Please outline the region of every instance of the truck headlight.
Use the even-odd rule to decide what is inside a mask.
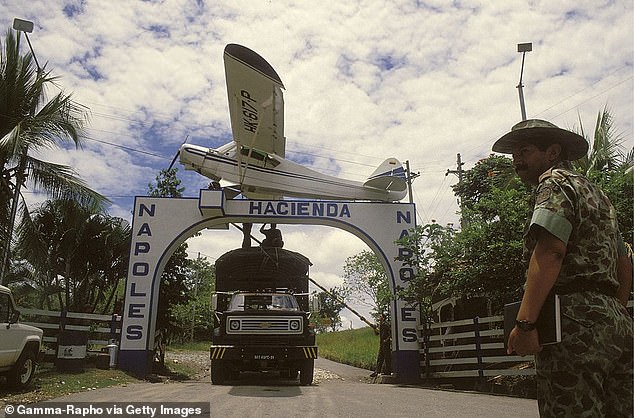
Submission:
[[[229,329],[233,331],[236,331],[240,329],[240,321],[238,320],[231,320],[229,323]]]
[[[289,323],[289,329],[292,331],[297,331],[300,329],[301,325],[301,324],[300,320],[290,320]]]

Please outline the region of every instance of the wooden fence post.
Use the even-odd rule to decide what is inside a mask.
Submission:
[[[476,355],[478,367],[478,371],[479,385],[483,387],[484,375],[482,356],[481,340],[480,329],[480,325],[479,318],[477,315],[473,320],[475,328],[475,337]]]
[[[66,309],[64,309],[64,310],[60,312],[59,329],[60,333],[61,332],[65,331],[65,328],[67,320],[67,315],[68,313]]]
[[[116,340],[117,338],[116,329],[117,331],[117,323],[118,315],[114,313],[113,313],[111,318],[110,325],[110,340]]]
[[[423,320],[422,324],[423,326],[423,347],[425,359],[425,375],[426,379],[430,379],[430,370],[429,347],[429,338],[430,328],[427,326],[429,325],[427,320]]]

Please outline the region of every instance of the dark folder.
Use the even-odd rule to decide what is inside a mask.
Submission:
[[[540,344],[545,345],[553,344],[561,342],[561,313],[560,298],[558,294],[551,293],[546,299],[536,322],[536,328],[538,332]],[[521,300],[517,302],[511,303],[504,305],[504,339],[505,347],[508,347],[508,338],[512,329],[514,328],[516,319],[521,304]]]

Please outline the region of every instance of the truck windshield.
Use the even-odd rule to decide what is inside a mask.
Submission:
[[[292,310],[299,311],[299,306],[294,296],[287,294],[234,294],[230,303],[229,310],[234,311],[257,310]]]

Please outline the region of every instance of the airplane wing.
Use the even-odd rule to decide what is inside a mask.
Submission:
[[[284,87],[279,76],[268,62],[255,52],[243,46],[235,44],[230,44],[225,47],[224,54],[224,60],[233,138],[240,148],[241,155],[250,155],[258,151],[275,154],[283,158],[285,157],[284,116],[284,104],[282,91]]]

